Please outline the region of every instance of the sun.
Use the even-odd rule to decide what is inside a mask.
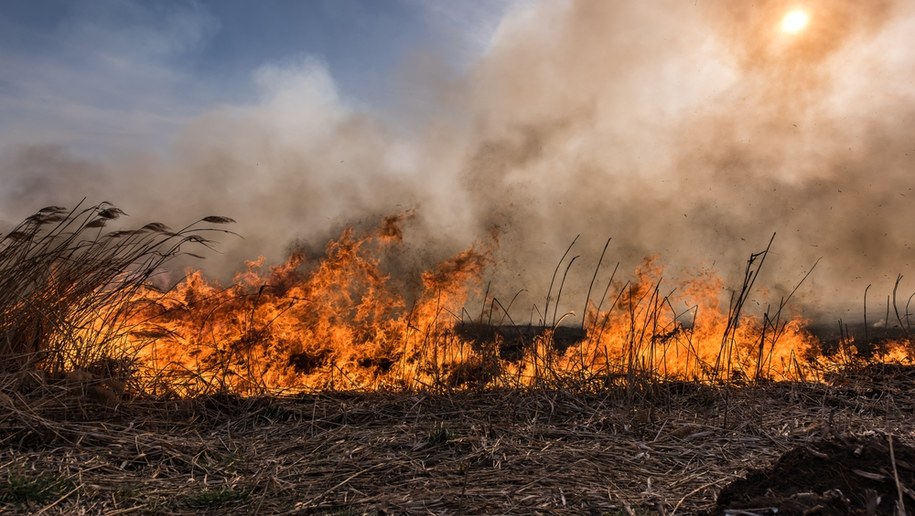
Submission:
[[[810,19],[809,13],[801,9],[794,9],[785,14],[785,15],[782,19],[780,27],[783,32],[790,34],[796,34],[801,32],[808,26]]]

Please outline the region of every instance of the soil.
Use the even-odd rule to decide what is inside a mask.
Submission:
[[[896,515],[900,497],[904,506],[915,507],[915,449],[897,441],[890,452],[890,436],[872,436],[864,438],[836,438],[820,441],[797,447],[782,455],[774,465],[767,469],[751,471],[745,478],[735,481],[724,488],[719,495],[715,514],[844,515],[865,514]]]

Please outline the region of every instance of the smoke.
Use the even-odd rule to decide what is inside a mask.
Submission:
[[[85,196],[122,205],[138,223],[155,220],[176,224],[214,213],[234,217],[244,239],[225,239],[204,268],[224,278],[244,260],[262,255],[276,263],[293,240],[319,246],[346,224],[371,224],[386,215],[416,209],[405,242],[420,266],[449,255],[495,232],[500,239],[492,281],[504,299],[523,287],[532,293],[527,303],[541,303],[557,260],[578,233],[575,253],[581,255],[569,280],[569,309],[578,311],[604,241],[613,237],[606,261],[630,270],[646,256],[660,255],[673,285],[677,276],[713,268],[735,287],[747,258],[777,234],[764,279],[778,300],[822,257],[816,271],[801,291],[801,303],[830,312],[858,307],[865,287],[874,282],[874,292],[889,292],[897,274],[911,274],[915,185],[915,67],[907,39],[915,28],[915,8],[889,0],[809,0],[801,2],[811,15],[810,28],[791,36],[778,31],[780,17],[797,3],[785,1],[670,0],[653,2],[542,2],[517,8],[505,17],[484,56],[466,71],[451,70],[432,55],[418,53],[406,67],[402,98],[383,114],[341,96],[325,66],[309,58],[262,67],[254,77],[260,97],[250,105],[222,105],[185,124],[173,149],[164,156],[146,152],[88,161],[59,146],[29,145],[3,156],[2,222],[13,222],[45,204],[72,203]]]
[[[579,252],[596,256],[604,237],[614,237],[610,253],[631,268],[641,257],[657,254],[674,270],[716,268],[735,286],[749,253],[762,250],[772,233],[778,233],[765,278],[778,300],[822,257],[812,281],[803,288],[804,302],[831,311],[853,306],[857,315],[865,286],[873,281],[877,292],[888,293],[897,274],[910,271],[914,230],[903,222],[912,214],[911,193],[915,137],[904,129],[913,117],[912,63],[899,53],[913,24],[912,10],[890,2],[821,1],[804,3],[812,16],[809,31],[791,36],[778,32],[779,20],[796,3],[773,1],[735,4],[731,2],[588,2],[542,5],[540,12],[508,24],[475,79],[477,133],[481,136],[464,170],[468,185],[481,185],[474,197],[480,223],[510,222],[511,234],[524,235],[506,258],[519,257],[516,269],[532,263],[543,276],[575,233],[585,233]]]

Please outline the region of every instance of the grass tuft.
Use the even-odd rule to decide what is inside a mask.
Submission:
[[[247,502],[251,496],[251,492],[246,489],[237,489],[231,486],[222,486],[215,488],[206,488],[200,491],[184,496],[180,501],[180,505],[193,509],[210,509],[234,505],[239,505]]]
[[[91,370],[111,361],[126,363],[130,361],[130,347],[123,344],[131,329],[131,317],[138,309],[132,298],[160,273],[164,264],[183,253],[188,244],[210,245],[202,235],[215,230],[205,224],[231,222],[227,217],[207,217],[173,232],[163,224],[155,222],[147,224],[138,230],[105,230],[107,223],[125,215],[123,210],[104,202],[90,207],[78,205],[71,210],[56,206],[43,208],[4,235],[0,236],[0,371],[7,373],[38,368],[56,376],[77,370]]]
[[[439,425],[426,436],[425,445],[427,447],[436,447],[444,445],[451,441],[455,438],[455,432],[444,425]]]
[[[8,503],[21,505],[31,503],[40,504],[49,502],[61,496],[64,492],[68,484],[67,480],[55,475],[43,473],[33,474],[14,473],[10,472],[4,480],[0,480],[0,503]]]

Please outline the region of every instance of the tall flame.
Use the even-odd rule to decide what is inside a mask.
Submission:
[[[519,353],[508,353],[509,339],[503,335],[481,340],[458,330],[468,319],[460,315],[469,298],[479,299],[483,275],[492,258],[493,243],[479,243],[421,274],[419,293],[409,298],[384,270],[383,258],[401,243],[400,219],[390,217],[377,229],[361,236],[349,228],[327,245],[323,257],[317,260],[296,251],[280,266],[267,267],[262,260],[251,261],[230,288],[220,288],[195,271],[170,291],[143,290],[133,302],[141,308],[125,348],[133,349],[148,390],[186,395],[217,390],[246,393],[315,391],[325,389],[364,389],[484,386],[522,386],[569,380],[603,381],[640,375],[662,378],[704,381],[818,380],[836,361],[822,357],[819,342],[805,330],[805,321],[779,312],[746,316],[722,301],[723,281],[708,272],[666,293],[657,259],[646,259],[629,282],[610,281],[602,298],[589,303],[578,339],[568,344],[557,337],[563,327],[539,327],[523,342]],[[894,359],[911,359],[908,349],[899,345]],[[847,353],[836,358],[845,362],[855,359]]]

